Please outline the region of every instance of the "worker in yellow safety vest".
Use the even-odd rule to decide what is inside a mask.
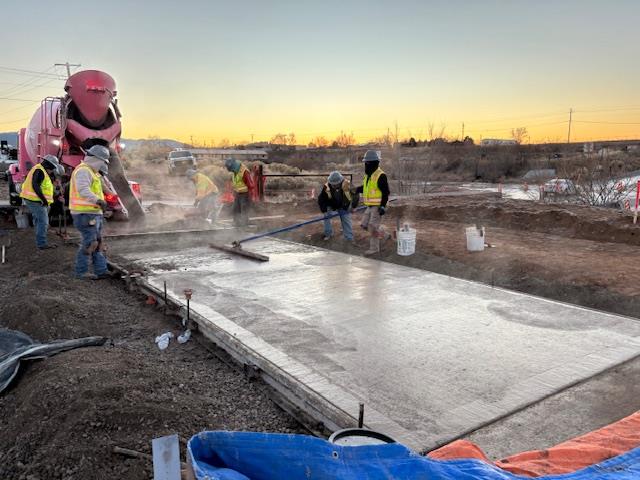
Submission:
[[[215,184],[209,177],[204,174],[192,169],[186,171],[186,176],[194,183],[196,192],[194,205],[206,220],[211,223],[215,221],[220,210],[217,199],[218,198],[219,190]]]
[[[382,225],[382,217],[385,213],[390,191],[387,176],[380,167],[381,157],[379,151],[367,150],[363,158],[365,173],[363,181],[363,185],[356,189],[356,193],[361,195],[363,203],[366,207],[361,223],[362,228],[370,232],[369,248],[364,255],[372,255],[380,252],[380,239],[386,237]]]
[[[255,183],[249,169],[234,158],[228,158],[225,162],[225,166],[228,171],[232,173],[232,183],[234,195],[233,212],[234,226],[246,226],[248,221],[250,198],[250,193],[254,188]]]
[[[94,279],[99,279],[111,278],[103,250],[102,233],[104,219],[103,212],[107,209],[100,172],[107,175],[110,155],[109,149],[101,145],[94,145],[87,151],[83,160],[74,170],[71,177],[69,196],[69,208],[71,212],[74,225],[81,235],[81,243],[76,256],[75,275],[77,279],[85,279],[89,269],[89,258],[93,265]]]
[[[36,247],[40,250],[44,250],[58,247],[56,245],[48,242],[47,235],[49,223],[49,209],[54,200],[54,179],[64,174],[64,168],[60,164],[58,158],[53,155],[46,155],[41,162],[31,168],[21,186],[20,196],[30,212],[33,220],[36,234]]]

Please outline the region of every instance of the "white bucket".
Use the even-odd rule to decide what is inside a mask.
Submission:
[[[397,230],[397,254],[401,256],[409,256],[415,253],[416,239],[416,229],[410,228],[407,230]]]
[[[20,210],[16,210],[14,214],[18,230],[19,229],[25,229],[29,228],[29,218],[28,214],[25,213]]]
[[[483,251],[485,246],[485,230],[483,226],[480,230],[476,227],[466,227],[466,232],[467,250],[471,252],[478,251]]]

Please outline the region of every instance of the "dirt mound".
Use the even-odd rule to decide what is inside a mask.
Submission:
[[[632,223],[630,215],[613,209],[573,205],[542,204],[530,201],[478,199],[469,197],[437,197],[418,203],[406,200],[392,207],[401,216],[409,220],[434,220],[470,224],[476,224],[543,233],[590,240],[640,245],[640,228]]]
[[[113,445],[150,453],[151,438],[174,433],[185,439],[202,430],[210,429],[302,432],[300,426],[270,400],[267,389],[261,382],[250,382],[238,371],[221,362],[200,344],[198,335],[183,346],[173,341],[164,353],[157,349],[153,338],[166,331],[180,332],[179,324],[144,303],[145,297],[127,293],[119,281],[78,281],[71,277],[75,247],[69,246],[43,252],[34,252],[32,232],[13,232],[12,246],[8,251],[9,262],[0,268],[0,294],[3,300],[0,310],[0,326],[21,330],[40,341],[102,334],[111,338],[105,346],[80,349],[62,353],[48,359],[30,363],[13,386],[0,397],[0,479],[138,479],[152,477],[151,464],[143,460],[125,458],[112,453]]]

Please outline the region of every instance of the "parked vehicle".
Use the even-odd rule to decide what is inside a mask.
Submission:
[[[197,168],[197,161],[191,152],[187,150],[178,149],[169,153],[167,161],[168,161],[168,169],[169,175],[185,175],[188,170]]]
[[[11,165],[18,163],[17,156],[17,150],[9,145],[7,141],[3,140],[4,141],[0,141],[0,178],[8,179],[8,171]]]

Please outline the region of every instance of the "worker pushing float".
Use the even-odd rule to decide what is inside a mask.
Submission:
[[[60,164],[58,158],[53,155],[46,155],[41,162],[32,167],[28,173],[22,185],[20,196],[30,210],[35,228],[36,234],[36,247],[41,250],[56,248],[57,245],[49,243],[47,236],[49,221],[49,209],[54,200],[54,179],[61,177],[64,173],[64,168]]]
[[[74,170],[71,176],[69,206],[72,216],[74,225],[81,235],[81,243],[76,256],[75,273],[76,278],[84,279],[89,269],[89,259],[91,258],[95,279],[111,278],[107,268],[107,263],[103,252],[104,246],[102,241],[103,213],[107,206],[104,199],[103,184],[99,173],[107,174],[110,155],[109,149],[100,145],[95,145],[87,151],[83,160]]]
[[[365,255],[372,255],[380,252],[380,240],[386,236],[382,227],[382,216],[385,214],[390,192],[387,176],[380,167],[381,157],[379,151],[367,150],[363,158],[365,173],[362,186],[356,188],[356,193],[362,195],[363,204],[366,208],[361,221],[361,227],[370,233],[369,249],[365,253]]]

